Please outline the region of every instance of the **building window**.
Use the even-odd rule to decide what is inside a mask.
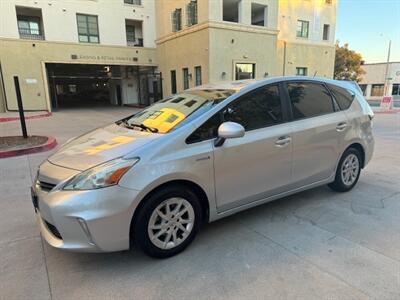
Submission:
[[[186,8],[187,14],[187,26],[191,26],[196,24],[198,23],[197,8],[197,0],[193,0],[188,3]]]
[[[171,94],[176,94],[177,92],[177,85],[176,76],[176,72],[175,70],[171,70]]]
[[[233,22],[238,23],[239,21],[239,9],[240,1],[236,0],[237,1],[227,0],[223,0],[223,21]]]
[[[362,91],[363,95],[366,96],[367,84],[360,84],[359,86]]]
[[[383,96],[384,92],[384,84],[372,84],[371,92],[371,96]]]
[[[99,43],[98,17],[93,15],[89,15],[77,14],[77,22],[78,30],[79,42],[88,43]]]
[[[330,25],[326,24],[325,24],[324,23],[323,30],[323,40],[327,41],[328,39],[329,41]]]
[[[393,84],[392,91],[392,95],[400,95],[400,84]]]
[[[189,72],[188,68],[184,68],[182,69],[183,73],[183,89],[185,90],[189,88]]]
[[[257,26],[263,26],[267,27],[267,10],[268,12],[267,6],[256,3],[251,3],[251,24]]]
[[[129,46],[143,47],[142,28],[142,22],[140,21],[130,20],[126,20],[125,23],[126,34],[127,44]]]
[[[296,67],[296,76],[307,76],[307,71],[308,71],[306,67]]]
[[[124,3],[134,5],[141,5],[141,0],[124,0]]]
[[[235,80],[252,79],[256,78],[255,77],[255,64],[249,63],[237,63],[235,67]]]
[[[18,15],[17,17],[18,23],[18,27],[20,38],[25,39],[34,39],[43,40],[44,38],[43,32],[41,28],[41,21],[39,17],[29,16],[22,16]]]
[[[197,86],[202,85],[202,75],[201,66],[196,66],[195,69],[195,85]]]
[[[172,31],[175,32],[180,31],[182,28],[182,9],[175,9],[172,13]]]
[[[128,44],[130,43],[134,43],[136,39],[135,36],[135,27],[132,25],[126,25],[126,36]]]
[[[309,22],[307,21],[302,20],[298,20],[297,23],[297,34],[296,32],[297,37],[308,38],[309,32]]]

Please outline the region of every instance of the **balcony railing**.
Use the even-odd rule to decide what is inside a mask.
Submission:
[[[143,1],[139,0],[124,0],[124,3],[129,4],[136,5],[140,5],[142,4],[141,2]]]
[[[137,38],[133,40],[128,40],[127,42],[128,46],[143,47],[143,38]]]
[[[40,30],[33,29],[29,29],[19,28],[19,34],[21,39],[41,40],[43,40],[45,39],[43,32]]]

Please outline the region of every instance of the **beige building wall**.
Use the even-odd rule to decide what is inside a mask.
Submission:
[[[309,76],[316,76],[332,78],[334,69],[335,45],[336,9],[336,0],[327,1],[325,0],[279,0],[278,26],[279,32],[278,36],[279,42],[277,46],[278,50],[279,63],[281,66],[281,74],[286,75],[296,75],[296,67],[307,67]],[[307,38],[299,37],[296,36],[298,20],[309,21],[309,34]],[[329,35],[327,40],[323,40],[323,28],[324,24],[329,25]]]
[[[221,81],[235,80],[235,63],[252,63],[256,64],[255,73],[255,78],[262,78],[267,76],[296,75],[296,68],[306,68],[309,76],[333,77],[335,49],[336,1],[312,0],[198,0],[198,24],[191,27],[186,27],[186,5],[190,0],[158,0],[156,4],[157,20],[161,20],[157,25],[157,46],[159,66],[163,74],[164,84],[164,95],[169,95],[171,90],[170,70],[176,70],[178,92],[182,90],[182,67],[189,67],[192,74],[194,65],[202,65],[203,73],[203,83]],[[255,26],[251,24],[252,10],[252,4],[260,4],[267,7],[265,26]],[[224,3],[238,3],[238,22],[228,22],[223,20],[224,10]],[[172,32],[171,13],[177,8],[181,8],[183,15],[182,21],[183,27],[179,32]],[[304,20],[309,22],[309,34],[307,38],[300,38],[296,36],[297,20]],[[323,28],[324,24],[330,25],[329,36],[328,40],[323,40]],[[204,30],[204,34],[199,34],[199,29]],[[193,86],[193,76],[189,87]]]
[[[157,66],[156,52],[154,48],[137,48],[134,50],[128,47],[85,44],[62,43],[42,41],[34,41],[7,39],[0,39],[0,60],[2,68],[3,77],[9,110],[13,110],[17,109],[17,105],[13,80],[13,76],[19,76],[22,96],[24,101],[24,108],[27,110],[51,110],[50,100],[48,92],[48,87],[47,76],[45,70],[45,63],[102,64],[108,65]]]
[[[163,94],[166,96],[171,94],[171,70],[176,70],[177,90],[179,92],[183,90],[183,68],[189,68],[189,87],[195,87],[195,73],[194,68],[197,66],[201,66],[202,72],[202,82],[204,83],[209,82],[209,51],[208,47],[209,43],[209,31],[208,26],[203,25],[194,27],[190,30],[190,34],[187,32],[161,40],[158,45],[157,50],[159,66],[159,70],[161,71],[163,80]]]
[[[363,88],[365,97],[370,100],[380,101],[385,91],[382,88],[382,95],[378,96],[372,95],[372,85],[381,85],[383,88],[385,84],[385,78],[387,63],[373,63],[371,64],[366,64],[362,66],[365,72],[360,81],[359,85]],[[400,101],[400,94],[393,94],[393,85],[400,85],[400,62],[390,62],[388,68],[387,79],[387,86],[386,95],[392,95],[395,100]]]
[[[13,76],[19,76],[25,110],[51,110],[48,79],[45,67],[46,63],[86,64],[132,66],[150,66],[157,67],[157,59],[155,47],[155,36],[156,32],[155,19],[155,0],[142,0],[142,5],[125,4],[123,0],[70,0],[66,1],[44,0],[0,0],[0,62],[4,84],[5,98],[0,90],[0,111],[5,109],[12,110],[17,109],[17,105],[13,80]],[[37,14],[40,16],[44,40],[26,39],[21,39],[19,34],[17,18],[17,11],[25,15]],[[78,38],[77,19],[77,14],[97,15],[100,43],[80,43]],[[135,28],[137,38],[143,38],[143,47],[136,47],[128,46],[125,26],[127,21],[135,21],[142,25]],[[133,85],[125,78],[120,85]]]
[[[19,76],[21,91],[24,102],[24,108],[27,110],[51,110],[46,74],[45,69],[45,64],[54,62],[61,63],[86,64],[120,65],[145,66],[157,66],[156,50],[152,48],[142,48],[133,50],[127,47],[64,43],[60,43],[41,41],[34,41],[7,39],[0,39],[0,58],[6,95],[9,110],[13,110],[18,109],[15,93],[13,78],[14,75]]]
[[[252,63],[256,64],[255,71],[255,78],[260,79],[269,76],[274,76],[279,75],[276,59],[277,53],[276,44],[277,40],[276,36],[277,32],[273,30],[268,30],[263,28],[245,27],[231,23],[210,23],[210,44],[209,48],[210,72],[210,82],[227,81],[235,80],[235,63]]]

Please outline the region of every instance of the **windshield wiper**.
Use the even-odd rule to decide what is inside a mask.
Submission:
[[[123,120],[122,122],[126,128],[133,129],[135,128],[133,127],[137,127],[147,131],[149,131],[153,133],[157,133],[158,131],[158,129],[156,128],[150,127],[143,124],[130,123],[129,124],[127,120]]]

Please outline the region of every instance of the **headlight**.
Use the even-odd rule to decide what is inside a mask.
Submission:
[[[139,158],[128,159],[118,158],[87,170],[75,176],[63,185],[62,190],[89,190],[101,188],[118,184],[119,181],[124,174],[134,165],[139,161]]]

